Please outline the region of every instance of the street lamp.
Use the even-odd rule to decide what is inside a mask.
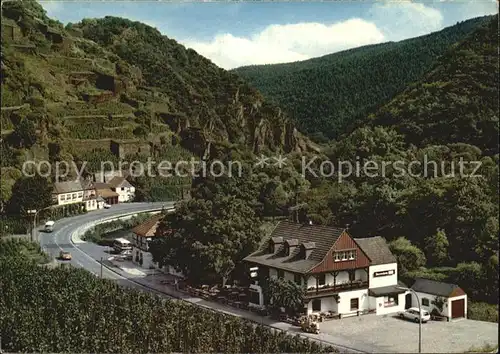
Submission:
[[[421,331],[422,320],[421,315],[422,317],[421,307],[419,298],[417,294],[414,290],[410,288],[400,287],[398,285],[397,289],[402,290],[409,291],[414,294],[416,299],[417,299],[417,303],[419,312],[419,340],[418,353],[421,353],[422,340]]]
[[[33,230],[35,227],[35,221],[37,213],[38,213],[36,209],[31,209],[26,211],[28,215],[33,215],[34,213],[33,224],[32,226],[30,223],[30,241],[33,241]]]

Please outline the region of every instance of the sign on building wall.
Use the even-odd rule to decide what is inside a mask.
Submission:
[[[396,274],[394,269],[392,270],[388,270],[384,271],[374,272],[373,276],[376,277],[388,276]]]

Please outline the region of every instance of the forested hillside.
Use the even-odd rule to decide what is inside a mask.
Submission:
[[[428,145],[458,143],[464,143],[476,146],[486,155],[499,154],[498,137],[499,129],[498,104],[499,100],[498,85],[498,76],[491,73],[498,73],[498,38],[492,35],[498,30],[498,23],[490,22],[489,26],[479,28],[464,41],[456,44],[450,50],[446,51],[429,73],[424,76],[418,83],[412,85],[376,113],[370,117],[372,126],[382,125],[392,127],[404,136],[407,143],[422,147]]]
[[[117,166],[120,161],[145,161],[150,158],[175,162],[234,149],[244,152],[255,153],[263,151],[304,151],[312,147],[307,138],[303,137],[277,106],[267,103],[260,93],[234,74],[217,67],[207,59],[186,48],[147,25],[118,18],[108,17],[98,20],[84,20],[78,24],[69,24],[65,27],[57,21],[48,18],[42,7],[34,0],[3,3],[2,24],[1,82],[2,98],[1,124],[2,212],[8,203],[21,175],[20,169],[26,160],[74,163],[88,175],[99,170],[101,161],[111,161]],[[178,177],[166,179],[139,178],[135,183],[140,200],[161,200],[179,198],[190,185],[191,179]]]
[[[283,216],[317,224],[327,224],[342,227],[349,224],[349,232],[355,237],[384,236],[398,259],[399,276],[409,285],[419,276],[458,284],[469,294],[469,318],[497,321],[498,287],[498,199],[499,155],[492,138],[498,128],[497,103],[498,78],[499,70],[495,60],[498,20],[496,16],[450,49],[422,79],[367,119],[371,124],[358,128],[335,143],[323,154],[288,154],[286,166],[258,168],[250,160],[240,178],[197,178],[192,189],[192,200],[184,203],[160,226],[153,252],[157,258],[175,265],[198,278],[225,279],[230,271],[238,272],[243,251],[250,244],[255,245],[255,224],[260,220]],[[201,254],[198,258],[203,264],[186,262],[186,254]],[[173,238],[169,236],[171,228],[182,230]],[[214,220],[207,215],[220,215]],[[169,237],[162,241],[161,235]]]
[[[319,141],[338,138],[342,134],[349,130],[358,119],[362,119],[372,110],[377,108],[411,83],[418,80],[432,66],[436,59],[446,51],[449,46],[462,39],[479,26],[487,22],[492,17],[484,17],[466,21],[431,34],[398,42],[391,42],[357,48],[300,62],[281,64],[249,66],[233,70],[260,90],[265,97],[273,100],[285,108],[301,130],[308,133],[313,138]]]

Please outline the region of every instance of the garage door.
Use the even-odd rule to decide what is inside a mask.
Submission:
[[[463,299],[459,299],[461,300],[456,300],[452,301],[451,305],[452,309],[452,318],[455,318],[464,317],[465,313],[465,300]]]

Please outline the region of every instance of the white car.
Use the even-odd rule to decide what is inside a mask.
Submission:
[[[106,209],[112,208],[111,207],[111,205],[106,203],[102,206]]]
[[[428,311],[422,309],[419,317],[419,309],[414,307],[413,307],[403,311],[399,312],[399,317],[402,319],[407,319],[413,321],[417,323],[419,322],[419,318],[422,323],[425,323],[430,320],[431,317]]]

